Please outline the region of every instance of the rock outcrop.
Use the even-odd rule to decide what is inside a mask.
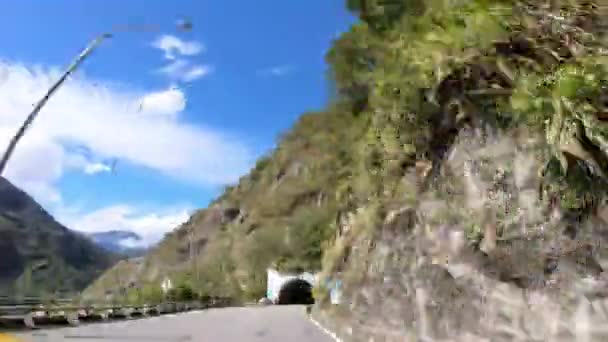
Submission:
[[[399,155],[394,145],[384,143],[392,133],[416,147],[415,157],[399,183],[382,174],[381,192],[368,202],[360,201],[354,215],[339,228],[342,234],[328,253],[324,267],[325,276],[342,280],[343,300],[339,305],[329,305],[324,288],[320,288],[315,314],[347,341],[602,341],[608,338],[607,300],[608,276],[606,207],[608,154],[605,120],[606,62],[605,1],[499,1],[425,2],[407,1],[408,5],[420,4],[420,16],[404,15],[394,30],[406,37],[396,40],[392,48],[400,50],[401,58],[386,58],[382,71],[409,70],[409,75],[378,80],[385,92],[372,100],[380,148],[385,157]],[[387,185],[418,189],[415,196],[395,196]],[[417,83],[423,95],[415,95],[406,87]],[[385,101],[389,94],[404,102]],[[371,8],[364,1],[362,15]],[[384,38],[394,37],[389,29]],[[423,104],[416,108],[414,98]]]
[[[344,289],[342,304],[336,305],[323,303],[314,314],[349,341],[568,341],[600,341],[608,338],[608,278],[603,271],[607,266],[608,225],[597,215],[582,216],[551,206],[551,202],[541,199],[539,170],[542,166],[539,157],[547,147],[541,137],[520,132],[500,133],[493,136],[477,136],[470,131],[462,131],[456,139],[443,168],[430,190],[420,194],[417,203],[383,214],[385,220],[371,233],[362,233],[351,227],[344,230],[355,234],[348,259],[340,266]],[[350,224],[354,226],[367,216],[359,215]]]

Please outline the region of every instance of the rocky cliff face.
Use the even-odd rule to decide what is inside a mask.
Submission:
[[[541,198],[539,170],[543,167],[539,157],[548,150],[541,137],[518,132],[498,133],[493,136],[477,136],[471,131],[462,131],[450,151],[444,167],[429,189],[419,194],[418,201],[387,213],[379,213],[370,208],[363,208],[344,229],[343,239],[351,239],[348,258],[336,267],[344,284],[343,302],[339,305],[322,304],[315,314],[349,340],[360,341],[446,340],[479,341],[548,340],[606,340],[608,279],[602,271],[608,266],[608,225],[600,213],[584,215],[552,206],[550,200]],[[377,229],[365,233],[356,227],[372,215],[379,215]]]
[[[417,188],[414,198],[394,194],[389,187],[375,200],[359,202],[358,207],[340,226],[341,235],[326,255],[324,270],[326,277],[343,280],[343,301],[337,305],[329,304],[325,288],[317,289],[318,299],[315,315],[348,341],[604,341],[607,337],[607,256],[606,189],[607,148],[604,104],[599,104],[606,88],[602,74],[605,67],[605,31],[602,1],[552,2],[453,2],[429,1],[420,19],[406,18],[422,28],[428,15],[433,26],[403,45],[402,52],[413,58],[400,66],[406,68],[423,60],[413,47],[427,46],[435,57],[424,60],[434,65],[428,70],[412,68],[412,72],[433,84],[424,90],[423,105],[376,109],[374,116],[413,112],[412,117],[428,119],[429,125],[418,124],[421,133],[400,131],[403,136],[416,137],[416,161],[396,183],[405,188]],[[401,99],[416,98],[403,87],[391,90]],[[489,33],[497,22],[509,29],[495,35]],[[485,30],[474,26],[485,16]],[[474,45],[456,43],[481,38]],[[405,83],[416,77],[409,74],[400,79]],[[450,55],[443,64],[439,51]],[[391,145],[383,144],[383,151],[390,151]]]

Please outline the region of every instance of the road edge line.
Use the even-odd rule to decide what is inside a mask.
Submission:
[[[313,318],[311,314],[308,315],[308,316],[312,323],[316,326],[322,331],[326,334],[330,336],[334,341],[339,342],[343,342],[336,334],[323,326],[323,325]]]

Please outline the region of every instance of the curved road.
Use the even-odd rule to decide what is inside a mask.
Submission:
[[[254,342],[288,341],[299,342],[332,342],[334,340],[310,321],[303,306],[268,306],[266,307],[244,307],[216,309],[155,317],[151,318],[118,322],[93,324],[77,327],[44,330],[15,334],[18,340],[24,342],[53,342],[57,341],[82,342],[131,342],[135,341],[168,342],[188,341],[197,342]]]

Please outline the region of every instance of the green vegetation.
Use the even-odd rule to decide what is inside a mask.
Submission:
[[[553,11],[564,19],[557,20],[536,2],[487,0],[454,1],[440,0],[348,0],[346,7],[362,19],[336,40],[327,55],[330,76],[337,95],[324,111],[304,113],[292,129],[281,137],[275,150],[260,159],[251,172],[225,191],[209,208],[194,215],[191,221],[166,238],[146,259],[147,265],[138,277],[140,282],[164,274],[191,274],[193,292],[252,299],[265,295],[265,268],[272,266],[285,271],[305,270],[335,272],[351,247],[349,238],[336,233],[340,220],[359,209],[354,229],[357,234],[372,234],[388,210],[412,204],[416,199],[416,185],[407,179],[417,161],[424,160],[439,164],[457,131],[468,125],[479,127],[487,125],[506,130],[523,127],[544,135],[550,148],[545,154],[544,192],[561,198],[563,206],[579,209],[593,207],[605,195],[608,158],[603,151],[606,145],[605,105],[606,59],[599,55],[597,14],[584,2],[560,1]],[[188,257],[187,236],[191,229],[206,243],[192,258]],[[227,208],[238,208],[240,214],[227,220],[213,220],[214,214]],[[470,239],[480,239],[481,228],[473,226],[466,228]]]
[[[4,178],[0,178],[0,294],[15,296],[50,296],[67,297],[82,290],[117,260],[115,256],[111,255],[80,234],[69,230],[57,222],[29,196],[14,186]]]
[[[113,301],[120,303],[126,303],[134,305],[151,304],[159,303],[166,301],[186,302],[200,299],[202,297],[193,290],[192,286],[186,283],[182,283],[163,294],[162,287],[149,284],[145,285],[142,287],[134,287],[129,289],[121,295],[114,297]]]

